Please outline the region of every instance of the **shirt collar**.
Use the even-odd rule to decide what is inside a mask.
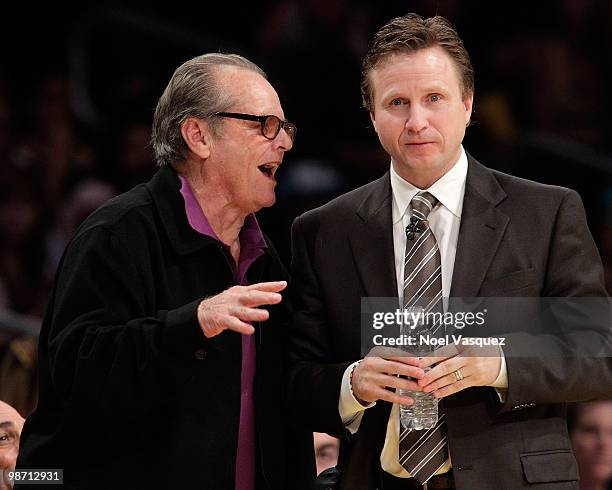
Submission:
[[[189,224],[196,231],[203,235],[208,236],[218,241],[224,245],[218,237],[209,222],[197,200],[187,180],[184,176],[180,175],[181,187],[180,192],[183,197],[185,204],[185,210]],[[262,249],[267,247],[264,237],[257,220],[254,214],[249,214],[245,219],[244,224],[240,232],[240,240],[242,248],[255,249]]]
[[[420,189],[402,178],[395,170],[391,164],[390,173],[390,180],[393,198],[393,222],[394,224],[401,220],[408,211],[411,200],[418,192],[425,191],[430,192],[446,208],[459,219],[461,216],[462,204],[468,167],[467,155],[461,146],[461,153],[459,158],[455,165],[439,179],[427,189]]]

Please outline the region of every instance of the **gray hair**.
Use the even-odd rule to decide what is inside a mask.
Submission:
[[[267,79],[266,75],[261,68],[247,59],[237,54],[209,53],[191,59],[177,68],[159,100],[154,114],[151,141],[158,166],[177,166],[186,159],[188,148],[181,134],[181,127],[184,121],[191,117],[203,119],[209,118],[212,114],[230,109],[233,103],[230,93],[218,84],[215,75],[219,66],[232,66],[256,72]],[[213,133],[218,131],[220,120],[213,118],[208,121]]]

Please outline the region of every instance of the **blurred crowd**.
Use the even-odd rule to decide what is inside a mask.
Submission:
[[[179,62],[206,51],[238,51],[261,65],[279,92],[287,117],[299,127],[296,145],[279,172],[278,201],[275,207],[261,212],[260,221],[287,263],[290,259],[289,226],[296,215],[383,174],[389,159],[380,149],[359,96],[360,62],[371,34],[390,18],[412,10],[427,16],[438,13],[454,21],[472,56],[476,71],[475,119],[466,139],[466,149],[488,166],[528,178],[575,188],[584,200],[591,229],[604,260],[608,287],[612,290],[612,99],[606,95],[612,83],[612,3],[608,0],[568,0],[499,4],[493,12],[476,1],[448,1],[375,2],[339,0],[266,0],[241,9],[231,5],[185,13],[158,7],[136,8],[91,4],[81,8],[46,6],[35,15],[17,8],[12,28],[1,33],[0,84],[0,397],[26,416],[35,405],[36,332],[63,249],[83,218],[106,200],[149,178],[155,171],[149,140],[152,112],[163,85]],[[19,30],[27,24],[27,35]]]

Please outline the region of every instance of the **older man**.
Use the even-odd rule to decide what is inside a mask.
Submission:
[[[590,233],[579,196],[571,190],[530,182],[486,168],[465,152],[462,142],[471,117],[474,92],[474,74],[467,51],[453,27],[442,17],[425,19],[413,14],[391,20],[376,34],[363,63],[362,96],[381,145],[391,158],[390,169],[382,178],[303,215],[294,222],[292,271],[296,314],[291,329],[293,417],[314,429],[342,436],[340,489],[388,489],[454,488],[461,490],[577,488],[577,469],[564,421],[566,401],[608,396],[612,389],[610,360],[571,356],[548,336],[524,335],[529,341],[492,349],[490,355],[465,355],[448,349],[448,355],[430,358],[362,356],[360,341],[361,297],[401,298],[403,306],[421,305],[441,315],[449,297],[536,297],[605,296],[602,265]],[[442,401],[439,420],[431,430],[402,430],[398,404],[411,405],[414,401],[397,389],[431,393]],[[590,329],[589,320],[581,317],[579,338]],[[603,343],[611,328],[608,323],[597,338]],[[519,350],[527,344],[533,351],[529,357]],[[516,322],[515,326],[526,330],[532,324]],[[550,357],[539,349],[549,347]]]
[[[12,488],[11,479],[7,473],[15,469],[16,462],[19,449],[20,437],[24,422],[23,417],[10,405],[3,401],[0,401],[0,490],[4,490]]]
[[[26,423],[19,463],[20,468],[64,468],[65,488],[132,488],[267,489],[302,488],[314,474],[311,434],[291,433],[284,422],[283,363],[281,347],[287,315],[282,296],[287,276],[273,246],[262,233],[253,213],[275,202],[275,173],[293,144],[297,128],[285,120],[279,97],[260,68],[241,56],[209,53],[186,62],[176,70],[159,101],[154,118],[152,142],[160,169],[152,180],[108,202],[82,224],[63,256],[40,338],[41,385],[39,406]]]

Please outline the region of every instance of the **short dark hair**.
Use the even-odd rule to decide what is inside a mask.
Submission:
[[[474,92],[474,72],[469,55],[456,30],[448,20],[440,16],[425,18],[417,14],[411,13],[389,20],[374,36],[362,63],[361,80],[361,90],[363,105],[368,111],[372,111],[372,90],[369,77],[372,70],[387,57],[393,54],[413,52],[432,47],[439,46],[448,54],[455,64],[462,86],[462,95],[464,99]]]
[[[191,59],[177,68],[159,100],[154,114],[151,141],[158,166],[168,165],[177,167],[187,155],[188,148],[181,134],[181,126],[188,117],[195,117],[204,119],[217,112],[227,111],[234,103],[228,90],[217,82],[216,73],[219,67],[228,66],[252,71],[267,79],[266,75],[261,68],[249,60],[237,54],[209,53]],[[211,131],[218,131],[218,121],[210,118]]]

